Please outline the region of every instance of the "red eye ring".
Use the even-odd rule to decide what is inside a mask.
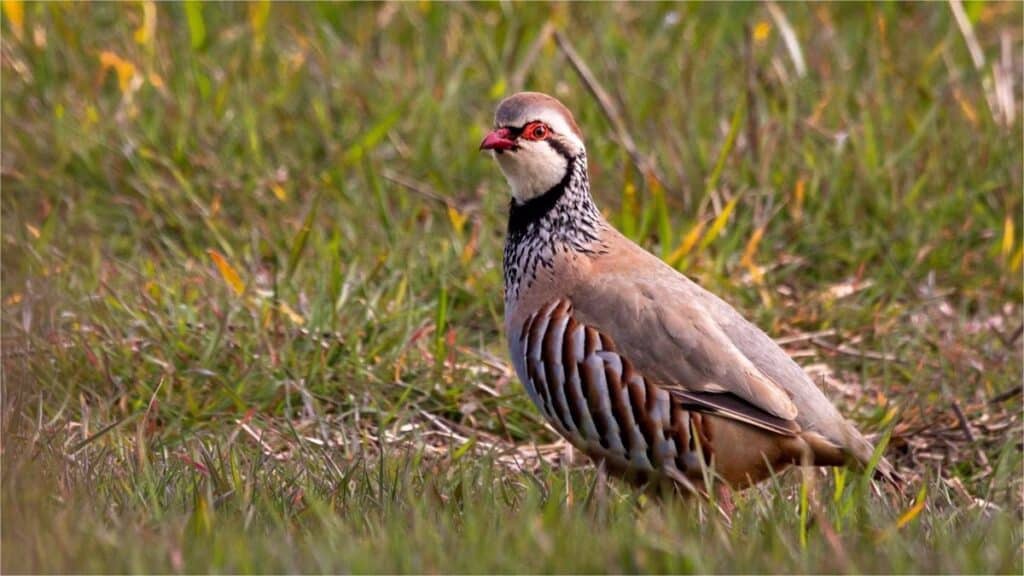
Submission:
[[[531,140],[544,140],[549,134],[549,130],[546,125],[540,122],[535,122],[526,126],[523,132],[524,138]]]

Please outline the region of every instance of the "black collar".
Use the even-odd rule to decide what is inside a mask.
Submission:
[[[570,158],[566,168],[566,172],[561,181],[544,193],[522,203],[512,198],[510,205],[507,234],[511,237],[517,237],[523,235],[532,224],[540,220],[552,210],[564,195],[574,171],[576,159]]]

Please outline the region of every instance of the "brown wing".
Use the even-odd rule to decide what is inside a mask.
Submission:
[[[656,276],[639,277],[614,274],[594,275],[573,293],[572,299],[578,319],[593,326],[614,340],[619,348],[646,376],[655,378],[665,386],[679,391],[730,394],[764,413],[786,421],[795,420],[799,411],[785,389],[762,372],[734,343],[687,289],[687,284]],[[732,401],[717,402],[725,409]]]

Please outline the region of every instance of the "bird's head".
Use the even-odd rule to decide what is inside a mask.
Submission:
[[[569,110],[558,100],[545,94],[534,92],[521,92],[504,99],[498,106],[495,116],[495,129],[487,135],[480,145],[480,150],[491,150],[512,189],[513,198],[521,204],[547,192],[561,182],[570,168],[570,161],[585,152],[582,136]]]

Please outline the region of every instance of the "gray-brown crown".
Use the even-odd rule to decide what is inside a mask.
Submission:
[[[575,135],[582,140],[582,134],[573,117],[572,113],[556,98],[540,92],[521,92],[505,98],[499,105],[495,115],[495,126],[500,127],[512,127],[519,128],[532,121],[540,119],[546,114],[554,113],[563,117],[566,124]]]

